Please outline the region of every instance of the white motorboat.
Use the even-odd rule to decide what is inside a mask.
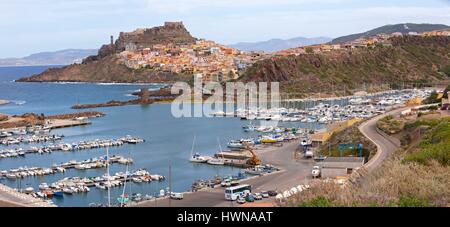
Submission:
[[[226,114],[226,113],[222,111],[218,111],[212,114],[214,116],[225,116]]]
[[[223,157],[222,159],[220,158],[212,158],[208,160],[207,163],[211,165],[224,165],[225,163]],[[220,144],[219,138],[217,138],[217,140],[219,148],[219,152],[222,152],[222,148]]]
[[[47,183],[43,183],[39,185],[39,189],[41,190],[45,190],[49,189],[49,187]]]
[[[212,158],[208,160],[207,163],[211,165],[224,165],[224,160],[219,158]]]
[[[6,177],[9,179],[16,179],[17,177],[17,175],[15,174],[9,173],[11,174],[7,174]]]
[[[251,168],[249,168],[244,171],[246,174],[253,175],[260,175],[264,174],[264,167],[259,165],[257,166],[255,166]]]
[[[227,145],[228,148],[235,149],[242,149],[246,147],[239,141],[230,141]]]
[[[133,180],[132,181],[136,183],[141,183],[144,181],[140,178],[136,177],[131,179]]]
[[[190,162],[197,163],[204,163],[211,159],[211,157],[206,156],[202,156],[198,153],[194,154],[189,160]]]

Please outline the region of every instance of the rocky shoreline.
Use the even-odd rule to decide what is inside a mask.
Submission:
[[[48,120],[52,121],[59,120],[71,120],[79,118],[86,118],[101,117],[106,115],[100,112],[90,111],[92,112],[83,112],[63,114],[46,116],[32,113],[28,113],[21,115],[15,115],[11,116],[5,115],[0,114],[0,129],[15,128],[26,127],[32,125],[45,125]]]
[[[153,101],[142,102],[140,99],[133,99],[135,100],[124,101],[120,101],[112,100],[108,102],[104,103],[92,104],[77,104],[71,107],[73,109],[89,109],[93,108],[112,107],[120,106],[135,105],[148,105],[153,103]]]

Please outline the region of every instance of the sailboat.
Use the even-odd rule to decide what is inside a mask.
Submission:
[[[195,142],[196,137],[194,136],[193,142],[191,150],[191,156],[189,160],[190,162],[197,163],[204,163],[208,161],[208,160],[212,158],[207,156],[202,156],[198,153],[192,153],[194,152],[194,148]]]
[[[222,158],[212,158],[208,160],[207,163],[211,165],[224,165],[224,159]],[[219,139],[218,138],[219,152],[222,152],[222,150]]]
[[[126,165],[126,170],[124,176],[124,185],[122,193],[120,197],[118,198],[117,199],[120,204],[120,207],[124,207],[129,201],[129,197],[125,192],[127,184],[127,178],[129,175],[129,164],[132,162],[127,162]],[[127,159],[130,160],[131,158],[131,157]]]
[[[250,124],[246,126],[243,126],[244,131],[247,132],[252,132],[256,130],[256,128],[252,123],[251,121]]]

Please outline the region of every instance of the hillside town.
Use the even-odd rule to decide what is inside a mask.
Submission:
[[[209,40],[199,39],[194,44],[157,44],[141,49],[128,45],[125,51],[121,52],[119,55],[127,67],[134,69],[139,69],[143,68],[158,71],[180,74],[201,74],[204,82],[215,81],[219,82],[237,79],[242,72],[256,61],[271,57],[306,54],[319,53],[341,50],[349,50],[357,48],[372,48],[378,45],[382,45],[387,46],[391,45],[390,38],[408,35],[425,37],[434,36],[450,36],[450,30],[437,30],[423,33],[411,32],[405,34],[398,32],[390,34],[379,34],[365,38],[361,38],[351,41],[338,44],[332,44],[330,43],[306,46],[288,49],[271,54],[263,52],[247,52],[225,46]]]
[[[125,60],[125,64],[130,68],[137,69],[143,68],[166,72],[170,72],[180,74],[202,74],[204,81],[225,81],[238,78],[239,72],[266,56],[264,53],[248,53],[203,39],[199,39],[194,44],[176,45],[171,43],[167,44],[158,44],[147,47],[141,50],[136,50],[136,48],[128,47],[127,50],[120,53],[121,58]]]
[[[358,48],[372,48],[378,45],[383,45],[387,46],[391,45],[390,38],[395,37],[399,37],[408,35],[411,36],[429,37],[436,36],[450,36],[450,30],[435,30],[437,31],[423,32],[424,33],[411,32],[404,34],[400,32],[396,32],[391,34],[386,34],[382,33],[377,35],[365,38],[361,38],[351,41],[338,44],[322,44],[293,48],[277,52],[274,56],[284,56],[293,55],[308,54],[317,53],[328,52],[336,50],[346,50]]]

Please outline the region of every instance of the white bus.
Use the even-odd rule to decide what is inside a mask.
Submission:
[[[237,197],[244,197],[251,193],[251,185],[243,184],[245,185],[240,185],[232,187],[226,188],[225,191],[225,199],[228,200],[235,200],[239,198]]]

